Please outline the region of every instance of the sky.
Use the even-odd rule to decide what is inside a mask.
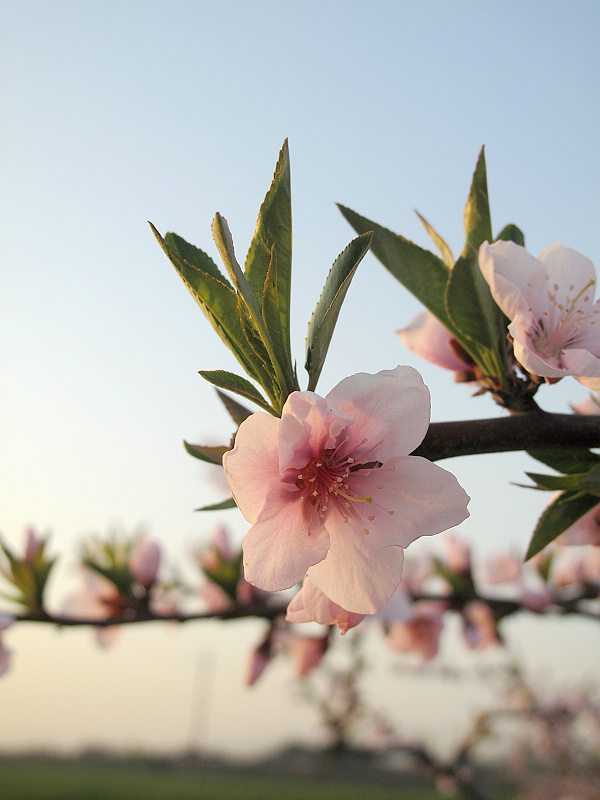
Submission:
[[[462,213],[478,152],[485,145],[494,231],[513,221],[523,229],[531,253],[559,240],[600,264],[597,230],[600,208],[598,4],[588,2],[313,2],[286,4],[271,2],[39,2],[2,0],[0,42],[1,109],[0,282],[0,532],[16,548],[29,525],[52,533],[52,546],[62,559],[50,586],[50,602],[58,609],[77,581],[76,557],[87,534],[144,529],[164,546],[166,564],[185,564],[191,549],[207,541],[216,524],[226,524],[239,539],[247,527],[238,512],[198,514],[193,509],[227,496],[218,471],[187,456],[181,442],[227,443],[233,431],[229,418],[198,369],[237,369],[237,364],[204,318],[155,241],[146,221],[177,233],[218,259],[209,226],[216,211],[227,217],[239,258],[244,258],[283,140],[289,138],[294,231],[292,347],[299,366],[303,364],[305,331],[330,265],[354,235],[334,205],[342,203],[428,248],[430,244],[412,209],[423,213],[457,253],[462,247]],[[174,749],[192,741],[241,752],[296,736],[319,737],[314,713],[290,699],[291,665],[274,665],[261,686],[249,691],[242,686],[248,649],[261,638],[260,622],[127,630],[109,652],[97,650],[91,631],[53,631],[38,625],[13,628],[4,638],[15,654],[12,671],[0,680],[0,749],[41,743],[70,749],[90,743]],[[346,375],[408,364],[419,368],[432,394],[433,421],[500,415],[495,406],[405,350],[394,333],[420,311],[419,304],[369,255],[348,292],[318,387],[324,394]],[[472,497],[470,518],[459,530],[483,556],[510,547],[522,554],[546,498],[512,486],[532,464],[525,455],[511,454],[445,461]],[[578,382],[567,380],[539,392],[545,410],[564,411],[589,394]],[[199,733],[189,710],[198,685],[210,683],[211,724]],[[391,680],[381,682],[402,703],[404,688]],[[270,721],[255,731],[267,705]]]

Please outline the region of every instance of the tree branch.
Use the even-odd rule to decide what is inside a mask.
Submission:
[[[555,414],[538,410],[500,418],[432,423],[422,443],[412,454],[424,457],[432,461],[453,457],[488,453],[547,448],[600,447],[600,415]]]

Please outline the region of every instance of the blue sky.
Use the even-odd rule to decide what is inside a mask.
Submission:
[[[429,247],[413,209],[421,211],[458,252],[462,244],[462,212],[479,147],[485,143],[494,229],[512,220],[523,228],[532,253],[559,239],[600,264],[597,230],[600,209],[598,5],[590,2],[306,2],[291,4],[268,2],[6,2],[1,2],[0,65],[2,106],[0,227],[1,306],[0,531],[14,545],[30,523],[52,532],[55,549],[65,557],[50,593],[57,604],[74,578],[73,558],[85,534],[141,525],[164,543],[169,560],[179,561],[222,520],[241,536],[246,525],[237,514],[199,516],[192,509],[221,497],[210,471],[186,455],[180,441],[226,442],[232,426],[198,369],[238,368],[191,299],[151,235],[148,219],[162,232],[173,230],[217,257],[209,227],[216,210],[228,219],[239,256],[244,257],[284,137],[290,140],[294,224],[293,348],[301,366],[306,327],[331,262],[354,235],[333,205],[338,201]],[[420,307],[371,257],[366,257],[349,292],[319,386],[324,393],[347,374],[409,364],[419,368],[431,389],[434,420],[489,416],[498,413],[487,398],[470,399],[470,391],[405,351],[394,334]],[[509,544],[522,551],[544,499],[509,486],[528,466],[525,456],[491,456],[448,464],[474,498],[464,532],[485,553]],[[44,640],[56,680],[67,671],[67,636],[95,682],[105,681],[111,655],[95,653],[90,635],[18,630],[10,635],[18,657],[0,692],[10,692],[16,716],[30,656]],[[539,393],[543,408],[563,411],[587,393],[578,383],[565,381]],[[24,733],[60,739],[49,716]],[[228,662],[232,681],[240,681],[242,651]],[[195,630],[210,649],[223,634],[211,626],[211,635]],[[155,667],[172,679],[173,669],[164,653]],[[187,671],[197,652],[186,631]],[[133,655],[118,668],[136,675]]]

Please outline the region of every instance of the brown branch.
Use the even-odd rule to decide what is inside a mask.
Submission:
[[[555,414],[537,410],[531,412],[499,418],[476,420],[432,423],[422,443],[412,454],[424,457],[432,461],[453,457],[489,453],[539,449],[572,447],[591,448],[600,447],[600,415]]]
[[[114,625],[127,625],[137,623],[160,622],[171,622],[182,623],[214,619],[225,621],[253,617],[268,620],[273,620],[286,614],[288,601],[281,603],[235,605],[228,609],[216,612],[211,611],[186,613],[156,614],[150,611],[142,611],[104,619],[78,618],[47,612],[30,612],[15,616],[15,622],[28,622],[53,624],[59,627],[108,627]],[[522,611],[539,614],[517,600],[489,597],[475,593],[463,598],[459,595],[429,594],[410,594],[412,602],[430,601],[447,603],[448,611],[460,612],[466,603],[472,600],[479,600],[487,604],[499,619],[517,612]],[[585,586],[579,595],[565,599],[558,597],[554,597],[550,606],[542,614],[568,615],[575,614],[588,618],[600,620],[600,612],[582,607],[578,603],[587,600],[594,600],[598,598],[597,590],[592,586]]]

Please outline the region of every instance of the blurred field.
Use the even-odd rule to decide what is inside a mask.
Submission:
[[[135,800],[236,800],[367,800],[398,800],[400,789],[403,800],[440,800],[441,795],[430,789],[405,789],[400,782],[395,788],[333,780],[318,780],[305,776],[289,777],[261,776],[196,770],[189,772],[141,765],[113,764],[88,764],[80,762],[48,762],[25,759],[0,761],[0,798],[6,800]]]

